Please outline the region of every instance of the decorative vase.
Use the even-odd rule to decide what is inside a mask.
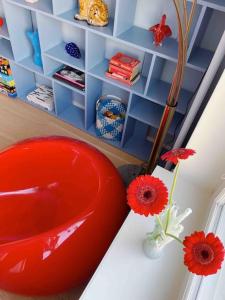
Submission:
[[[164,247],[168,244],[174,240],[179,238],[179,235],[183,232],[184,228],[181,224],[192,212],[191,208],[187,208],[182,214],[178,215],[178,209],[176,205],[173,205],[171,209],[169,207],[163,212],[155,220],[155,224],[153,232],[148,233],[146,238],[143,243],[143,249],[146,256],[151,259],[156,259],[160,257],[163,252]]]
[[[38,31],[27,31],[26,33],[32,45],[34,52],[34,54],[33,59],[35,64],[41,67],[43,67],[42,61],[41,52],[40,44]]]

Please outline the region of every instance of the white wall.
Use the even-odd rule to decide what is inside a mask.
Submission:
[[[196,150],[196,155],[183,163],[181,172],[191,180],[202,186],[210,192],[214,192],[217,187],[223,182],[221,178],[225,173],[225,69],[214,92],[188,144],[187,147]]]

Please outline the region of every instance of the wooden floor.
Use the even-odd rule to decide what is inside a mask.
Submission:
[[[7,97],[0,95],[0,150],[18,141],[31,137],[55,135],[68,136],[85,141],[95,146],[104,153],[117,167],[126,164],[140,164],[140,161],[131,156],[128,155],[121,151],[116,149],[93,137],[55,118],[46,113],[18,100],[13,100]],[[55,299],[60,300],[78,300],[83,288],[79,288],[66,294],[57,296],[40,298],[41,297],[26,297],[13,295],[0,290],[0,300],[36,300],[40,299],[45,300],[51,300]]]

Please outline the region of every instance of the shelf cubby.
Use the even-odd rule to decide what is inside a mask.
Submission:
[[[191,49],[189,49],[189,58],[188,63],[201,67],[203,70],[207,69],[213,57],[215,51],[218,45],[224,31],[225,25],[225,11],[218,11],[208,7],[204,7],[204,13],[200,27],[197,32]]]
[[[176,20],[175,12],[172,1],[164,0],[159,1],[157,0],[132,0],[134,1],[126,0],[118,0],[118,19],[115,30],[116,36],[120,39],[124,41],[142,48],[147,51],[153,52],[160,56],[167,58],[177,60],[177,34],[176,23],[173,21]],[[148,29],[152,26],[159,23],[163,14],[167,14],[167,23],[170,24],[173,33],[172,37],[165,39],[163,43],[163,47],[156,47],[153,42],[153,35]],[[197,22],[201,10],[201,6],[197,4],[196,13],[193,22],[193,28]],[[190,9],[190,2],[188,5],[188,9]],[[193,35],[193,29],[190,34]]]
[[[104,0],[107,4],[109,9],[109,13],[110,17],[108,26],[102,27],[92,27],[85,22],[87,21],[83,21],[75,20],[74,16],[78,13],[78,1],[72,0],[65,1],[53,0],[53,5],[55,14],[61,19],[66,22],[73,24],[81,28],[92,30],[104,35],[107,35],[111,36],[113,35],[114,27],[114,20],[115,14],[116,0]]]
[[[6,1],[5,4],[5,12],[7,16],[7,21],[10,38],[12,44],[12,48],[14,55],[15,61],[35,72],[43,74],[43,68],[35,64],[33,60],[33,48],[30,41],[27,36],[27,32],[37,30],[37,26],[36,13],[34,12]],[[18,24],[18,26],[15,26],[15,17]]]
[[[8,39],[9,41],[9,35],[7,23],[5,16],[2,0],[0,0],[0,17],[4,19],[3,20],[4,24],[3,25],[0,29],[0,38]]]
[[[112,84],[103,81],[91,76],[88,76],[87,80],[87,84],[89,87],[87,92],[86,113],[86,127],[89,133],[95,136],[96,136],[95,128],[96,118],[96,103],[99,98],[103,95],[113,95],[119,97],[124,103],[128,104],[130,96],[129,92],[123,89],[117,88],[116,90],[115,88]],[[112,142],[108,140],[104,140],[104,141],[113,145],[117,147],[120,147],[120,142]]]
[[[2,39],[0,36],[0,56],[2,56],[10,60],[13,60],[14,58],[11,44],[9,40],[2,37]]]
[[[88,44],[87,49],[87,63],[88,69],[90,74],[98,78],[114,84],[121,88],[143,95],[145,90],[148,75],[152,59],[152,55],[128,46],[127,45],[123,45],[119,42],[112,39],[103,37],[90,32],[89,31],[87,41]],[[118,52],[122,52],[128,55],[130,55],[138,59],[142,62],[141,67],[141,77],[135,85],[131,86],[124,84],[119,81],[107,78],[104,73],[108,70],[109,64],[109,60]]]
[[[148,131],[149,129],[149,125],[131,117],[128,117],[126,125],[126,130],[125,128],[124,133],[122,141],[123,149],[127,152],[141,159],[147,160],[149,157],[152,148],[152,144],[147,138]]]
[[[147,89],[147,98],[154,102],[159,104],[165,106],[168,97],[173,76],[176,68],[176,64],[172,61],[167,60],[160,57],[156,57],[154,63],[151,76],[149,85]],[[197,71],[190,68],[186,67],[185,76],[180,94],[179,99],[177,110],[179,113],[184,114],[187,112],[187,109],[193,97],[194,93],[200,82],[204,73]]]
[[[129,113],[129,116],[152,127],[157,129],[158,128],[160,124],[160,120],[163,113],[163,107],[137,95],[133,95],[131,102]],[[176,112],[171,125],[172,126],[168,129],[170,134],[174,134],[175,130],[180,123],[180,126],[183,118],[181,114],[177,113]]]
[[[8,0],[8,2],[10,2],[15,5],[31,10],[35,11],[39,11],[45,13],[51,14],[53,13],[52,0],[39,0],[38,2],[34,3],[29,3],[24,0]]]
[[[85,102],[85,97],[82,95],[73,90],[62,85],[57,82],[54,82],[54,90],[55,96],[56,110],[57,116],[64,121],[77,127],[84,130]]]
[[[50,17],[46,15],[39,14],[37,18],[38,22],[40,41],[42,50],[45,55],[60,62],[60,63],[65,64],[83,71],[85,70],[85,32],[84,30],[63,22]],[[81,52],[81,58],[79,59],[73,57],[68,54],[65,50],[66,43],[70,42],[74,42],[79,48]],[[51,39],[48,38],[51,36]]]
[[[44,85],[48,87],[53,88],[52,84],[52,80],[44,76],[34,72],[28,70],[15,63],[11,62],[11,66],[14,78],[16,83],[17,95],[19,99],[23,100],[23,101],[32,105],[51,114],[55,114],[55,112],[50,112],[44,109],[40,106],[39,105],[31,104],[27,99],[27,95],[36,89],[39,85]]]

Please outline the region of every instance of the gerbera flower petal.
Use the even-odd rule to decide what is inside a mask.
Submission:
[[[161,156],[161,159],[166,161],[169,162],[176,164],[180,161],[178,160],[184,160],[191,156],[195,154],[195,151],[191,149],[179,148],[175,149],[174,149],[167,152]]]
[[[166,187],[162,181],[158,178],[148,175],[142,175],[133,180],[129,186],[127,191],[127,195],[128,203],[132,210],[136,213],[147,216],[152,215],[158,214],[164,209],[168,202],[168,191]]]
[[[202,231],[200,232],[196,232],[191,235],[186,237],[183,242],[184,246],[184,263],[188,268],[189,271],[198,275],[203,275],[205,276],[217,273],[217,272],[221,267],[223,260],[224,260],[225,250],[223,245],[219,238],[212,233],[210,233],[207,235]]]

